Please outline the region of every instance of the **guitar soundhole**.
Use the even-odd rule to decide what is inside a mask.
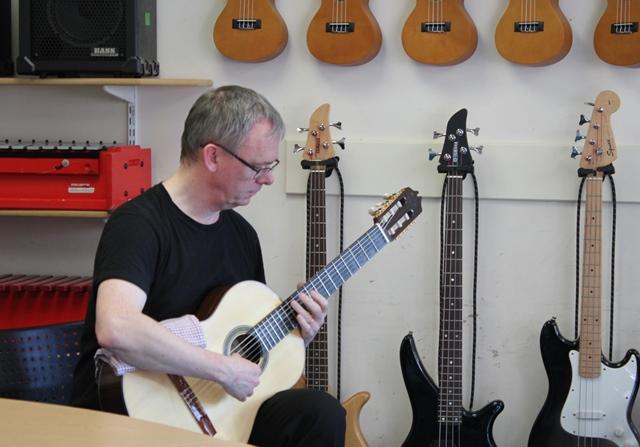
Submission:
[[[245,333],[237,336],[231,343],[231,353],[238,353],[244,358],[256,364],[260,365],[263,357],[262,354],[263,350],[258,338],[250,334]]]

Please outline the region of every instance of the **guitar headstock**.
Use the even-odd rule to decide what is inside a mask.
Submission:
[[[452,115],[447,124],[447,129],[444,135],[445,141],[439,159],[438,172],[450,174],[456,172],[464,175],[468,172],[472,172],[474,162],[470,153],[472,149],[469,146],[467,139],[467,129],[466,125],[467,109],[462,109]],[[480,147],[475,150],[481,151]]]
[[[421,203],[421,199],[416,191],[406,187],[389,197],[372,212],[374,216],[374,222],[379,225],[386,235],[389,240],[394,240],[409,226],[422,211]]]
[[[336,157],[333,145],[337,144],[344,148],[344,139],[337,142],[332,139],[330,128],[333,127],[341,128],[341,123],[330,123],[329,116],[330,104],[322,104],[311,115],[308,128],[298,128],[299,132],[307,132],[307,140],[304,147],[296,146],[296,151],[303,150],[303,160],[306,162],[320,162],[331,159]]]
[[[617,156],[616,146],[610,123],[610,115],[619,109],[620,103],[620,98],[614,91],[606,90],[599,93],[595,101],[590,121],[588,131],[586,135],[581,157],[580,168],[594,170],[610,165],[616,160]],[[576,136],[577,141],[581,136]]]

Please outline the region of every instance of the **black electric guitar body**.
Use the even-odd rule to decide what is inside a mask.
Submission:
[[[430,377],[422,364],[410,332],[402,342],[400,352],[401,368],[413,411],[413,417],[411,429],[402,446],[407,447],[421,446],[448,447],[488,447],[495,446],[492,434],[492,429],[496,416],[504,409],[504,404],[496,399],[477,412],[466,411],[462,406],[463,362],[463,315],[462,276],[463,270],[462,251],[463,180],[467,174],[473,172],[473,160],[469,151],[481,149],[469,147],[467,140],[466,109],[461,109],[449,119],[437,172],[446,174],[443,205],[443,227],[441,247],[440,312],[438,362],[438,386]]]
[[[618,447],[618,443],[607,439],[572,435],[563,429],[560,422],[562,410],[570,390],[572,379],[572,368],[570,362],[570,352],[579,350],[579,342],[564,338],[561,334],[555,320],[549,320],[544,325],[541,331],[540,340],[541,354],[549,382],[549,388],[547,398],[534,424],[529,440],[529,447],[559,447],[579,445],[605,447]],[[634,357],[638,365],[638,353],[634,350],[630,350],[620,362],[612,363],[603,356],[601,360],[604,365],[611,370],[623,367]],[[632,393],[633,397],[627,412],[627,422],[637,437],[637,431],[631,421],[631,410],[633,401],[637,393],[638,385],[637,380]],[[636,371],[636,377],[640,372]]]
[[[443,445],[439,439],[439,427],[436,422],[438,417],[438,398],[440,390],[426,371],[417,352],[412,334],[407,334],[401,343],[400,354],[401,367],[405,384],[409,394],[413,415],[413,422],[409,433],[401,447],[438,447]],[[504,404],[500,401],[493,401],[480,410],[473,412],[462,409],[461,425],[451,428],[451,441],[445,445],[448,447],[473,446],[496,446],[492,434],[493,425],[497,416],[504,409]]]

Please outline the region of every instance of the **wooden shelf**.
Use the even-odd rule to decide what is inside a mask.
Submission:
[[[88,218],[104,218],[108,217],[109,213],[108,211],[96,211],[74,210],[34,210],[12,209],[0,209],[0,216],[14,216],[37,217],[65,217]]]
[[[44,78],[44,79],[28,77],[14,77],[12,78],[0,78],[0,85],[37,86],[102,86],[106,85],[129,86],[166,86],[183,87],[196,86],[209,87],[213,85],[212,81],[207,79],[175,79],[153,78]]]

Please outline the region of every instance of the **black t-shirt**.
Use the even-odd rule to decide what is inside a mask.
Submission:
[[[94,379],[94,364],[93,357],[98,347],[95,332],[95,309],[98,286],[103,280],[115,278],[125,280],[136,285],[146,292],[147,299],[142,312],[157,321],[195,313],[204,297],[216,287],[233,284],[245,280],[265,281],[264,271],[260,246],[256,232],[246,220],[233,210],[222,211],[216,224],[204,225],[196,222],[181,211],[173,202],[162,184],[157,184],[139,197],[119,207],[107,221],[97,249],[94,267],[93,294],[88,306],[81,346],[81,356],[74,374],[73,400],[76,405],[97,408],[97,389]]]

